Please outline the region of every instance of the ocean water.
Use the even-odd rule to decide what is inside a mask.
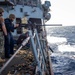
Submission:
[[[63,26],[59,27],[51,27],[47,28],[47,38],[49,45],[52,49],[54,51],[51,56],[52,64],[54,75],[75,75],[75,26]]]

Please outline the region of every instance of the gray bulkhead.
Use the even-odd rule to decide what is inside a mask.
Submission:
[[[25,6],[21,5],[18,5],[14,6],[14,9],[11,9],[9,6],[10,11],[9,9],[8,13],[6,8],[4,8],[5,10],[4,14],[4,18],[8,18],[6,17],[10,16],[8,15],[12,13],[16,15],[16,18],[21,18],[21,19],[25,17],[28,19],[31,18],[38,18],[43,19],[43,13],[42,9],[41,9],[38,7]],[[16,29],[13,34],[14,35],[16,35],[17,34]],[[27,16],[24,15],[27,14]],[[21,12],[21,10],[22,10],[22,11]],[[15,24],[15,21],[14,22]]]

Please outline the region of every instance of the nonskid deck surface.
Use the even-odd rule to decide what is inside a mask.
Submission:
[[[34,75],[35,69],[34,58],[32,52],[33,51],[27,50],[22,50],[18,52],[18,53],[14,58],[9,64],[3,71],[1,75],[15,74],[16,72],[16,75],[20,74],[19,75],[25,74],[26,75],[26,74],[33,75]],[[0,66],[1,68],[8,59],[3,59],[4,61],[0,63]]]

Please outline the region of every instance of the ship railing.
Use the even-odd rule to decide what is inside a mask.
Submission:
[[[34,31],[35,35],[35,37],[33,37],[35,38],[31,37],[31,43],[33,52],[36,62],[36,68],[35,75],[45,75],[43,74],[47,71],[46,64],[44,58],[43,52],[41,48],[41,45],[38,35],[36,28]],[[30,36],[32,36],[32,33],[30,31]],[[35,43],[36,43],[36,44],[35,45]]]
[[[13,1],[13,2],[19,5],[24,5],[33,6],[37,6],[37,2],[32,0],[25,0],[27,1],[21,0],[17,0]],[[11,0],[11,1],[12,1],[13,0]]]
[[[0,70],[0,74],[6,69],[7,66],[10,64],[10,63],[14,58],[18,52],[21,50],[22,47],[26,45],[28,43],[28,41],[30,41],[31,47],[32,48],[32,52],[35,59],[36,70],[35,70],[35,74],[34,75],[46,75],[47,74],[47,75],[53,75],[53,73],[51,72],[52,71],[52,69],[50,65],[51,65],[51,61],[49,62],[49,59],[50,59],[50,55],[47,54],[48,53],[48,50],[44,48],[48,46],[45,46],[46,44],[45,42],[46,40],[43,41],[42,39],[39,38],[39,35],[36,29],[34,29],[34,31],[31,30],[28,31],[29,34],[29,36],[22,42],[21,46],[18,48],[18,50],[16,50],[16,52],[12,56],[3,66]],[[50,70],[47,68],[48,66],[47,65],[48,63],[47,62],[49,62]],[[49,58],[48,61],[46,60],[49,55]],[[44,47],[45,46],[45,47]]]

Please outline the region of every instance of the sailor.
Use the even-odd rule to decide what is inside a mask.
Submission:
[[[3,34],[6,38],[7,34],[7,33],[5,25],[3,16],[4,10],[1,6],[0,8],[0,52],[2,53],[3,52],[4,44],[4,39]]]
[[[5,20],[5,24],[7,31],[7,37],[5,37],[5,42],[4,46],[5,50],[4,48],[5,54],[5,58],[9,58],[11,57],[9,56],[14,54],[14,41],[12,33],[13,32],[15,31],[13,30],[19,26],[19,24],[14,25],[12,22],[15,20],[15,15],[14,14],[10,14],[8,19],[7,17]]]

